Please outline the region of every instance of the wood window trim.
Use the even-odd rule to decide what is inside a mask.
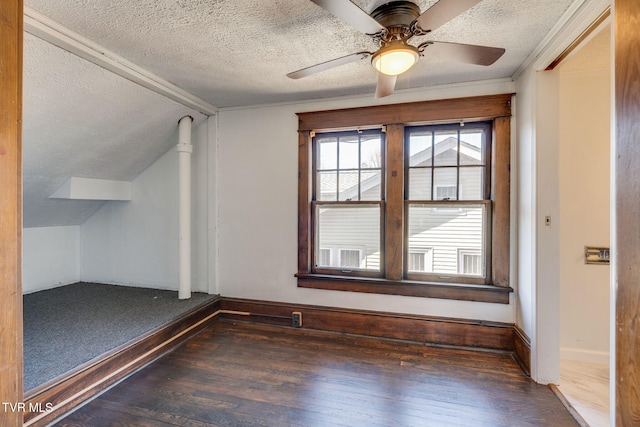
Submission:
[[[298,229],[298,287],[347,291],[486,302],[509,304],[509,295],[513,290],[509,284],[510,244],[510,123],[512,94],[493,95],[324,111],[298,113],[299,124]],[[403,233],[405,203],[394,203],[398,208],[391,211],[387,209],[385,217],[385,256],[381,261],[384,265],[384,278],[372,278],[313,274],[311,270],[312,261],[311,234],[313,225],[311,208],[312,184],[312,139],[315,132],[350,130],[386,126],[388,150],[404,149],[393,144],[393,140],[404,139],[404,127],[410,125],[449,123],[458,121],[493,121],[492,177],[491,260],[490,285],[421,282],[403,279],[403,248],[391,242],[402,242],[395,233]],[[404,179],[404,172],[400,165],[387,165],[385,172],[388,197],[403,197]]]

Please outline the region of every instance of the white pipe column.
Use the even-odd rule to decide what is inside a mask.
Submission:
[[[177,147],[179,164],[179,293],[178,295],[179,299],[189,299],[191,296],[191,192],[191,154],[193,150],[191,143],[191,127],[193,119],[189,116],[185,116],[179,120],[179,139]]]

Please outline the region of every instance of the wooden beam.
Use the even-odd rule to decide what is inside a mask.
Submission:
[[[21,145],[22,111],[23,0],[1,0],[0,5],[0,92],[0,189],[0,271],[0,400],[3,404],[0,408],[0,426],[15,426],[22,425],[22,411],[8,407],[4,404],[17,404],[23,402],[23,366],[21,258],[22,196]]]
[[[494,159],[494,173],[492,181],[494,198],[491,248],[492,266],[491,276],[493,286],[509,286],[510,248],[510,137],[511,130],[510,125],[510,119],[501,117],[494,120],[494,137],[496,138],[495,149],[493,153]]]
[[[386,133],[386,139],[387,161],[385,173],[386,190],[385,235],[384,257],[385,277],[390,280],[403,280],[403,252],[404,192],[404,164],[403,160],[404,130],[404,125],[388,125]]]
[[[310,272],[310,262],[313,251],[310,247],[311,219],[310,204],[312,192],[311,184],[312,180],[309,175],[308,171],[311,170],[311,155],[312,137],[310,132],[306,131],[299,132],[298,155],[299,166],[298,189],[298,273],[305,274]]]
[[[638,356],[640,352],[640,280],[640,224],[637,217],[640,210],[640,126],[637,121],[640,116],[640,54],[638,50],[640,43],[640,2],[636,0],[614,0],[614,38],[615,72],[614,76],[615,158],[615,218],[614,273],[617,284],[616,305],[616,371],[615,376],[616,426],[640,426],[640,372],[638,368]]]
[[[511,117],[511,94],[483,96],[418,102],[355,108],[317,112],[298,113],[299,121],[299,130],[331,130],[352,129],[356,127],[363,127],[396,124],[414,125],[419,124],[428,124],[454,120],[474,121],[491,120],[497,117]]]

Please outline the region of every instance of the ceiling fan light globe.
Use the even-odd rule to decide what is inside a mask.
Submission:
[[[401,74],[410,69],[417,61],[419,57],[418,50],[413,46],[404,44],[400,46],[390,46],[383,48],[376,52],[372,58],[372,65],[380,72],[384,74],[393,76]]]

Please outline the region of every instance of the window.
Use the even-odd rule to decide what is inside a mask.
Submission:
[[[332,265],[332,250],[329,248],[320,248],[318,252],[317,262],[317,266],[328,266]]]
[[[314,230],[312,234],[314,243],[315,272],[336,273],[335,269],[355,271],[359,274],[368,276],[380,274],[381,230],[380,226],[383,215],[383,145],[384,135],[380,130],[318,134],[313,140],[313,192]],[[321,262],[323,255],[321,248],[340,247],[337,260],[329,264]]]
[[[483,274],[483,265],[482,258],[481,254],[477,251],[471,250],[460,250],[459,255],[458,270],[460,274],[480,276]]]
[[[361,250],[344,249],[340,249],[340,260],[339,264],[341,268],[361,268]]]
[[[299,235],[298,286],[315,288],[508,303],[510,289],[508,281],[509,250],[509,136],[510,94],[494,96],[299,114]]]
[[[323,247],[316,252],[317,256],[316,268],[337,268],[349,270],[353,269],[366,268],[367,260],[363,259],[363,250],[358,248],[338,248],[334,247],[330,248]]]
[[[490,193],[490,171],[491,123],[481,122],[477,123],[409,127],[405,128],[406,199],[408,244],[406,249],[411,253],[417,247],[428,245],[437,253],[430,270],[408,270],[404,276],[409,279],[437,281],[449,276],[458,283],[488,283],[484,273],[491,270],[485,264],[491,259],[485,255],[490,253],[489,220],[491,214]],[[461,248],[474,247],[479,255],[480,268],[469,272],[458,267]]]
[[[429,249],[409,251],[408,258],[408,272],[433,272],[433,259],[432,255],[433,251],[430,247]]]
[[[440,185],[436,187],[436,200],[453,200],[457,199],[457,185]]]

